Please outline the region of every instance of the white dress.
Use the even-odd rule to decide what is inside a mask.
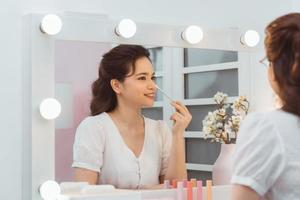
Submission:
[[[248,115],[243,122],[238,136],[233,165],[233,176],[231,180],[233,184],[238,184],[247,186],[251,188],[266,199],[279,200],[300,200],[300,118],[295,115],[279,110],[265,113],[256,113]]]
[[[111,184],[118,188],[135,189],[141,188],[145,185],[159,184],[159,176],[165,175],[167,169],[172,139],[172,135],[166,124],[163,122],[150,119],[144,117],[145,125],[145,135],[143,148],[138,158],[127,146],[110,116],[105,112],[98,115],[88,117],[82,121],[77,129],[73,149],[73,162],[72,167],[77,167],[92,170],[100,173],[100,178],[99,183],[104,184]]]

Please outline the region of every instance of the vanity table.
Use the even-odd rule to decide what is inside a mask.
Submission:
[[[84,187],[75,191],[73,189],[72,193],[66,193],[62,194],[59,200],[188,200],[187,194],[187,190],[185,187],[183,190],[182,195],[180,198],[177,189],[168,189],[146,190],[125,190],[110,188],[112,189],[105,189],[105,191],[101,189],[101,185],[98,186],[92,187],[90,191],[85,189]],[[207,198],[207,194],[206,187],[203,187],[202,194],[202,198],[198,197],[197,190],[196,186],[193,189],[193,198],[190,200],[229,200],[230,196],[231,186],[227,185],[222,186],[212,186],[212,199]],[[107,188],[107,185],[103,186]]]

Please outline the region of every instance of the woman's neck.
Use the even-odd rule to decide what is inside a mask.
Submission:
[[[141,123],[143,123],[143,118],[140,109],[134,109],[129,107],[123,106],[117,106],[113,111],[109,112],[109,114],[112,118],[116,120],[120,123],[128,127],[134,127]]]

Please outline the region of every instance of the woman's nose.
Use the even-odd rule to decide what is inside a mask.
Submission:
[[[151,80],[148,85],[148,88],[151,89],[156,90],[156,84],[154,80]]]

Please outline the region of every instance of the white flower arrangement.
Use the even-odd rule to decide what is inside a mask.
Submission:
[[[234,143],[242,120],[246,115],[249,109],[249,102],[245,96],[240,96],[231,104],[227,102],[228,95],[221,92],[217,92],[214,97],[214,101],[218,104],[218,109],[212,112],[209,112],[203,121],[203,131],[205,139],[209,137],[212,138],[211,142],[217,142],[227,144]],[[229,106],[232,110],[231,114],[228,110]]]

